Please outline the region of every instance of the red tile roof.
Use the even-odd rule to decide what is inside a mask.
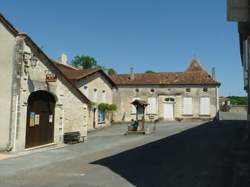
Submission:
[[[100,73],[104,75],[110,83],[114,86],[116,86],[115,84],[110,77],[106,75],[101,68],[87,69],[78,69],[71,66],[62,64],[58,62],[54,61],[54,62],[59,69],[72,81],[77,81],[81,79],[85,78],[99,72]]]
[[[127,85],[125,84],[134,85],[143,84],[143,85],[147,84],[151,85],[154,84],[160,84],[181,85],[185,84],[192,85],[198,85],[202,84],[209,85],[220,85],[220,83],[215,80],[208,74],[206,70],[204,70],[197,60],[193,59],[189,67],[183,72],[170,72],[148,73],[135,73],[134,78],[132,81],[130,78],[130,74],[115,75],[110,78],[118,85]]]
[[[68,82],[70,86],[75,92],[77,97],[82,101],[86,102],[87,104],[91,104],[90,100],[73,84],[71,80],[69,80],[65,74],[56,66],[42,50],[26,33],[20,32],[0,13],[0,21],[11,34],[16,37],[18,36],[23,38],[30,46],[31,47],[35,47],[38,52],[38,54],[43,56],[50,65],[55,69],[56,73],[60,75]]]

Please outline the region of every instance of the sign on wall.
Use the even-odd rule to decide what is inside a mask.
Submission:
[[[51,73],[47,73],[46,76],[46,82],[56,82],[57,80],[57,76],[55,74]]]

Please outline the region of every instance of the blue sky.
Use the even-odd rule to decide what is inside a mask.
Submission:
[[[164,71],[181,71],[185,70],[194,56],[196,56],[203,66],[210,72],[212,67],[216,67],[217,78],[222,84],[220,91],[220,95],[245,95],[243,87],[242,69],[240,59],[237,27],[235,23],[227,22],[226,17],[226,0],[212,0],[208,1],[194,0],[107,0],[75,0],[71,1],[61,0],[27,0],[23,1],[11,0],[1,0],[0,5],[0,12],[19,30],[29,34],[38,45],[52,58],[58,58],[62,52],[68,54],[70,61],[74,56],[83,54],[95,57],[100,65],[114,68],[120,73],[127,73],[130,67],[134,67],[136,72],[144,72],[145,70]]]

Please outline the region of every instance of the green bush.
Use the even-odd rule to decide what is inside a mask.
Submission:
[[[230,96],[228,97],[230,100],[231,105],[247,105],[248,104],[247,97],[241,96]]]
[[[100,110],[107,111],[116,111],[117,110],[117,106],[113,104],[104,103],[100,103],[98,106],[99,111]]]

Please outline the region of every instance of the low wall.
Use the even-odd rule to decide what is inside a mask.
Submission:
[[[240,112],[238,113],[243,112],[247,112],[248,106],[246,105],[232,105],[229,111],[232,112],[237,112],[235,113]]]

